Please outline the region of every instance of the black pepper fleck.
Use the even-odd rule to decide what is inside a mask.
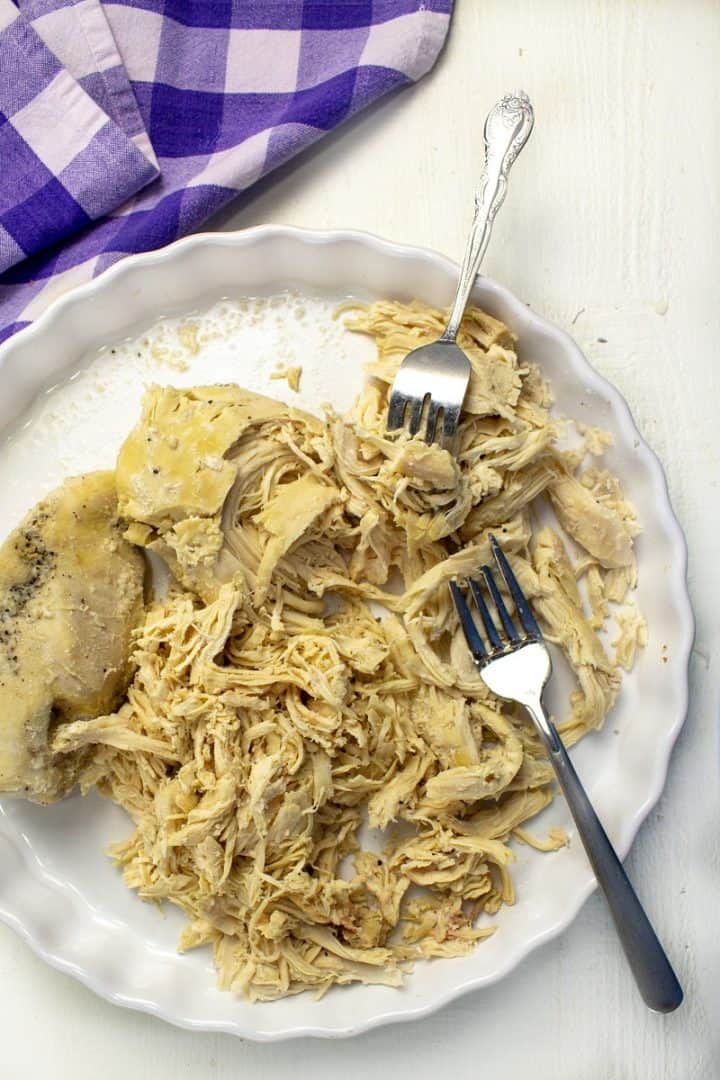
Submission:
[[[17,653],[14,648],[17,629],[17,622],[44,582],[52,572],[57,560],[56,553],[48,548],[42,535],[41,528],[48,518],[47,512],[38,511],[32,518],[26,528],[16,536],[14,545],[15,551],[26,570],[24,579],[13,583],[6,590],[0,602],[0,645],[5,653],[7,663],[16,675],[18,662]]]

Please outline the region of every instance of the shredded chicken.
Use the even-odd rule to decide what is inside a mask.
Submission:
[[[374,336],[378,351],[367,386],[347,417],[328,409],[323,420],[232,386],[149,390],[140,421],[120,453],[116,479],[129,539],[164,556],[177,578],[168,595],[151,606],[133,647],[136,672],[125,702],[115,714],[62,726],[54,739],[57,752],[95,745],[95,753],[81,780],[85,790],[94,785],[128,811],[136,830],[111,850],[128,883],[143,899],[176,903],[189,917],[180,948],[212,944],[221,985],[256,1001],[358,981],[399,985],[404,969],[417,958],[463,955],[494,930],[489,917],[512,900],[513,837],[547,851],[565,842],[560,830],[538,839],[522,827],[552,800],[551,771],[532,727],[520,711],[493,698],[469,661],[446,585],[489,559],[488,533],[497,533],[550,641],[560,646],[577,682],[560,728],[568,744],[601,724],[619,689],[618,663],[628,665],[644,637],[639,618],[626,616],[615,660],[599,637],[614,602],[623,601],[635,579],[633,540],[638,525],[614,478],[559,447],[548,389],[535,367],[519,362],[510,330],[478,309],[468,312],[459,337],[473,368],[456,454],[384,430],[388,387],[404,354],[441,334],[443,314],[419,305],[380,302],[351,312],[349,328]],[[535,511],[546,493],[559,524],[538,526]],[[599,454],[604,442],[593,432],[589,452]],[[586,579],[591,611],[577,585]]]
[[[288,366],[282,365],[270,375],[270,379],[275,380],[286,380],[290,388],[293,392],[298,393],[300,389],[300,382],[302,374],[302,366],[298,365],[294,365]]]

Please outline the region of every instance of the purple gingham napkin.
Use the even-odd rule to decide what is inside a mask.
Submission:
[[[196,227],[237,194],[322,135],[388,91],[415,81],[432,67],[446,36],[452,0],[107,0],[0,0],[0,341],[31,321],[55,296],[92,277],[125,254],[159,247]]]

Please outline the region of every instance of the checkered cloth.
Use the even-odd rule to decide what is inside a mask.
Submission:
[[[125,254],[156,248],[197,227],[229,200],[322,135],[388,91],[415,81],[432,67],[446,36],[452,0],[106,0],[0,0],[0,341],[33,320],[53,297],[92,277]]]

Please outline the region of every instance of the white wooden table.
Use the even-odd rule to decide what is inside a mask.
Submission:
[[[690,581],[697,618],[690,715],[674,754],[665,794],[639,835],[627,864],[686,987],[686,1005],[670,1018],[648,1014],[635,994],[602,902],[593,896],[567,934],[536,953],[502,984],[468,997],[415,1025],[382,1029],[350,1042],[261,1045],[179,1031],[146,1016],[111,1007],[70,978],[45,967],[6,927],[0,927],[0,1073],[9,1080],[163,1080],[182,1077],[342,1080],[373,1076],[572,1080],[716,1080],[720,1075],[720,821],[718,817],[718,676],[720,653],[719,460],[720,226],[720,6],[713,0],[544,0],[459,0],[447,50],[437,68],[420,86],[388,100],[258,187],[216,225],[227,229],[275,221],[319,228],[350,226],[460,256],[480,161],[482,117],[501,92],[521,86],[531,94],[537,113],[536,132],[513,174],[511,194],[498,221],[485,270],[575,336],[596,367],[619,387],[668,472],[672,499],[691,546]]]

